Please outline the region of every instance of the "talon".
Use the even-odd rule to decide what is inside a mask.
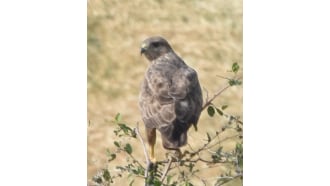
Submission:
[[[156,161],[157,161],[155,157],[150,157],[150,162],[152,163],[156,163]]]

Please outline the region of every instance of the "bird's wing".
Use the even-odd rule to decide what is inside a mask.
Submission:
[[[154,64],[150,65],[145,75],[145,78],[141,89],[139,105],[142,113],[142,118],[146,126],[150,128],[159,128],[170,125],[175,119],[174,104],[174,100],[169,94],[169,89],[172,83],[170,78],[175,70],[175,66],[168,64]]]
[[[199,98],[201,93],[196,72],[192,69],[186,66],[178,68],[177,66],[166,63],[160,63],[162,64],[151,65],[146,74],[140,98],[140,106],[142,113],[143,119],[147,127],[158,128],[164,127],[175,124],[179,122],[185,130],[190,127],[191,124],[197,122],[191,120],[197,120],[192,118],[196,118],[198,119],[200,111],[198,113],[200,103]],[[196,96],[192,95],[198,93],[196,104]],[[196,85],[199,88],[196,92]],[[197,114],[198,116],[193,116]]]
[[[198,81],[196,72],[191,68],[187,67],[188,68],[181,68],[176,71],[173,75],[171,79],[172,83],[173,82],[170,87],[168,94],[172,97],[177,100],[182,100],[186,98],[187,96],[192,90],[197,83],[198,85]]]
[[[192,124],[196,124],[200,115],[203,100],[202,99],[202,94],[197,75],[196,71],[189,67],[185,68],[180,68],[174,75],[172,79],[173,83],[169,91],[169,95],[175,98],[175,106],[176,118],[179,122],[185,124],[187,129]]]

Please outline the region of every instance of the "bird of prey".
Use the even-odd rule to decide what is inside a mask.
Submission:
[[[154,36],[143,41],[141,47],[141,56],[143,53],[149,62],[150,62],[145,74],[139,97],[139,106],[146,129],[147,140],[149,147],[150,160],[155,162],[154,149],[156,138],[156,129],[160,132],[163,148],[170,150],[175,150],[181,154],[179,148],[187,144],[187,131],[193,124],[197,131],[197,124],[202,108],[203,101],[201,89],[196,71],[185,63],[174,51],[168,42],[163,38],[159,36]]]

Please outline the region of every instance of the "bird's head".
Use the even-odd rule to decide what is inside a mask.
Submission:
[[[153,36],[155,37],[150,37],[143,41],[141,47],[141,55],[144,54],[146,58],[150,61],[151,61],[171,51],[172,51],[172,49],[168,42],[163,38],[159,36]]]

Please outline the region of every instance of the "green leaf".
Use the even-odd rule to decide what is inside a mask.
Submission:
[[[133,130],[125,124],[123,123],[118,123],[118,125],[123,132],[127,135],[129,135],[129,131],[130,132],[132,136],[132,132]]]
[[[218,115],[219,113],[222,117],[223,113],[220,109],[216,108]]]
[[[244,152],[243,151],[243,147],[242,144],[238,143],[236,145],[236,151],[240,153]]]
[[[115,121],[119,122],[120,120],[121,122],[121,114],[119,113],[117,113],[115,117]]]
[[[189,170],[191,173],[194,167],[194,164],[190,162],[189,166],[188,164]]]
[[[132,186],[134,182],[134,180],[132,180],[129,184],[129,186]]]
[[[167,176],[166,180],[167,178],[167,183],[168,185],[171,181],[171,178],[174,176],[168,175]]]
[[[237,62],[235,62],[232,66],[232,71],[235,73],[237,73],[240,67],[239,66]]]
[[[107,181],[109,181],[111,177],[110,176],[110,172],[106,169],[104,169],[103,172],[103,178]]]
[[[109,162],[115,159],[116,158],[116,154],[112,153],[111,153],[109,149],[106,149],[107,156],[109,157],[108,162]]]
[[[111,161],[115,159],[116,158],[116,154],[111,154],[111,158],[107,161]]]
[[[162,182],[158,180],[154,180],[154,184],[153,182],[154,186],[161,186],[162,184]]]
[[[209,106],[207,109],[208,115],[211,117],[213,117],[215,113],[215,111],[213,107],[214,106]]]
[[[99,184],[101,184],[103,182],[102,178],[98,176],[94,176],[92,179],[93,181]]]
[[[116,158],[116,154],[113,153],[112,154],[108,148],[106,152],[108,157],[109,157],[108,161],[111,161],[115,159]]]
[[[119,142],[115,141],[114,140],[114,145],[118,147],[120,147],[120,146]]]
[[[228,81],[228,82],[230,86],[234,86],[235,84],[235,80],[231,79]]]
[[[124,148],[125,151],[129,154],[133,153],[132,152],[132,146],[128,143],[127,143]]]
[[[223,110],[225,110],[228,106],[229,105],[224,105],[220,108]]]
[[[142,175],[143,176],[144,175],[144,171],[145,169],[143,167],[139,166],[138,169],[138,175]]]
[[[243,84],[242,83],[241,81],[233,79],[230,79],[228,82],[230,86],[239,85]]]

